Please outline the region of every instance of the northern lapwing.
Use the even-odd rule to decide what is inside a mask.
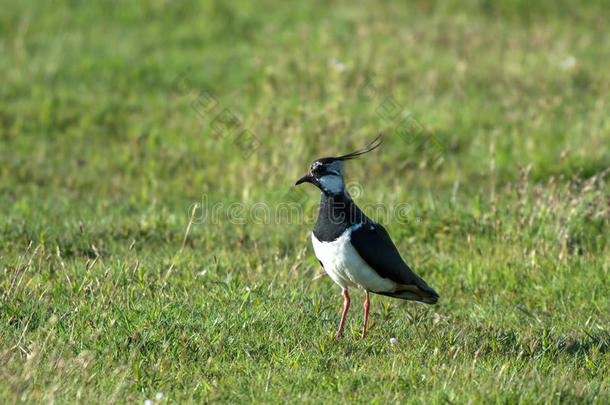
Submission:
[[[359,208],[345,189],[344,172],[344,162],[374,150],[381,144],[381,134],[363,149],[343,156],[317,159],[311,165],[307,174],[296,182],[295,186],[305,182],[312,183],[322,191],[318,218],[312,233],[312,242],[315,254],[327,274],[343,289],[344,307],[336,338],[341,337],[350,301],[348,288],[359,288],[365,291],[366,295],[364,306],[364,321],[361,338],[365,337],[370,304],[369,293],[373,293],[431,304],[436,303],[439,296],[424,280],[417,276],[403,260],[384,227],[367,217]]]

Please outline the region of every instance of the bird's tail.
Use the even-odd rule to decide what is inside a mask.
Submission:
[[[384,295],[409,300],[417,301],[429,304],[435,304],[438,300],[439,296],[437,292],[426,284],[424,280],[418,278],[415,284],[400,285],[395,292],[381,293]]]

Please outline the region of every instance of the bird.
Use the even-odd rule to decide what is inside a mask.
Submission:
[[[405,263],[385,228],[365,215],[346,190],[344,177],[345,171],[345,162],[370,152],[379,147],[382,143],[381,134],[362,149],[342,156],[321,158],[312,162],[306,175],[296,181],[295,187],[303,183],[311,183],[321,190],[321,198],[318,216],[311,236],[314,252],[318,260],[331,279],[342,288],[344,300],[343,311],[335,338],[342,337],[346,316],[350,305],[349,288],[363,289],[365,293],[364,312],[364,320],[361,335],[362,340],[366,334],[370,303],[369,293],[373,293],[401,299],[433,304],[437,302],[439,295]]]

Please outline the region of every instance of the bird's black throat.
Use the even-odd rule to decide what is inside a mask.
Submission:
[[[320,241],[325,242],[336,240],[339,237],[350,227],[356,224],[370,222],[369,218],[364,214],[349,196],[346,192],[335,194],[322,192],[319,213],[313,232],[315,237]]]

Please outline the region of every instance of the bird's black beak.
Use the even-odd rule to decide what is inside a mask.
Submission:
[[[295,184],[295,186],[296,186],[302,183],[306,182],[313,183],[313,178],[312,176],[308,174],[299,179]]]

